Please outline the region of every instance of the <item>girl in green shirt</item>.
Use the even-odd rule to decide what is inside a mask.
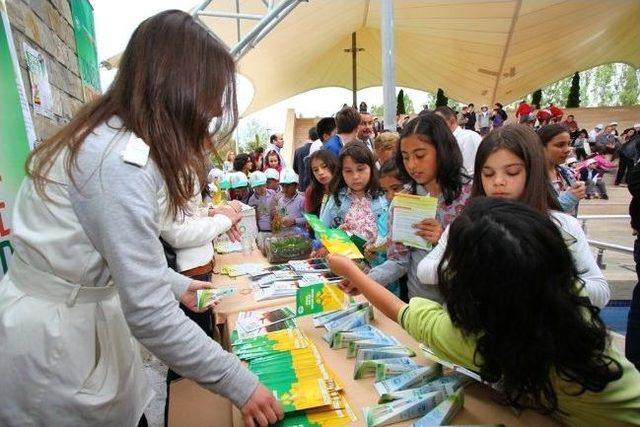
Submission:
[[[570,253],[558,228],[549,217],[523,204],[502,199],[480,197],[473,200],[451,226],[448,244],[438,270],[439,284],[446,308],[428,299],[414,298],[407,305],[361,272],[353,262],[343,257],[330,255],[328,259],[333,272],[345,277],[374,305],[387,316],[395,320],[417,340],[426,344],[439,356],[478,372],[484,380],[493,383],[500,382],[505,404],[520,408],[529,408],[550,414],[570,426],[617,426],[640,425],[640,374],[611,343],[602,320],[584,292]]]

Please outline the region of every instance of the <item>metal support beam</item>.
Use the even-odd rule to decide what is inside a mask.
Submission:
[[[205,0],[203,1],[202,1],[191,9],[189,13],[193,16],[196,16],[198,12],[199,12],[205,9],[212,1],[213,0]]]
[[[242,13],[226,12],[222,11],[207,11],[201,10],[197,12],[197,16],[205,16],[212,17],[229,18],[251,20],[255,20],[259,21],[266,17],[263,15],[252,14]]]
[[[358,50],[356,40],[356,34],[354,31],[352,34],[351,55],[352,53],[352,89],[353,107],[357,109],[358,108],[357,99],[357,56]]]
[[[260,33],[267,27],[273,28],[272,21],[276,20],[280,20],[285,17],[279,15],[286,11],[290,12],[293,8],[289,6],[298,4],[301,0],[284,0],[279,4],[270,10],[265,17],[261,19],[258,23],[241,41],[236,44],[231,51],[231,54],[238,60],[246,51],[247,46],[252,45],[258,36],[264,37],[265,34]]]
[[[382,64],[383,89],[384,111],[384,125],[386,129],[395,131],[396,102],[395,85],[394,35],[394,19],[393,0],[381,0],[381,42],[382,50],[381,54]]]

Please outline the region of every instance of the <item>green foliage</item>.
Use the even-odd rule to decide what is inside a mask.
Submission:
[[[565,104],[569,94],[571,83],[571,78],[567,78],[556,82],[542,89],[545,101],[544,100],[544,105],[548,105],[549,103],[553,103],[558,106]]]
[[[638,104],[639,88],[638,81],[637,70],[630,66],[628,66],[624,74],[624,83],[622,91],[620,95],[620,104],[626,106]]]
[[[402,89],[398,92],[397,99],[397,109],[396,114],[399,115],[403,114],[402,115],[406,114],[404,99],[404,90]]]
[[[612,89],[612,82],[614,75],[614,64],[605,64],[596,68],[594,75],[594,100],[596,105],[603,106],[614,105],[615,98],[615,94]]]
[[[542,89],[538,89],[532,93],[532,100],[531,102],[533,105],[542,106],[541,104],[542,100]]]
[[[407,93],[403,93],[403,99],[405,110],[405,114],[414,114],[415,112],[413,102]]]
[[[566,105],[567,108],[578,108],[580,105],[580,78],[579,73],[576,72],[573,77],[571,81],[571,85]]]
[[[239,132],[241,141],[240,148],[240,152],[250,153],[261,147],[265,148],[268,144],[269,138],[268,130],[263,123],[256,119],[253,119],[243,124]]]
[[[372,105],[369,107],[369,111],[373,116],[382,117],[383,117],[384,113],[384,106],[382,105]]]
[[[448,98],[445,96],[444,92],[440,87],[437,92],[436,98],[436,102],[435,104],[436,108],[442,106],[447,106],[448,102]]]

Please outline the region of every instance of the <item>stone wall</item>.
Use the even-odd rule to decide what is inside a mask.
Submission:
[[[52,92],[54,117],[50,119],[33,112],[33,106],[30,105],[38,142],[49,137],[70,120],[73,115],[85,101],[80,80],[70,5],[68,0],[7,0],[6,5],[27,98],[31,101],[31,91],[24,56],[23,41],[41,53],[45,60]]]

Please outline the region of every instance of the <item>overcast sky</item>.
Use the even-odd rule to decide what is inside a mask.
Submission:
[[[197,0],[93,0],[99,63],[123,51],[132,33],[141,21],[161,11],[169,9],[177,9],[188,11],[195,5]],[[247,119],[257,118],[272,132],[283,132],[287,108],[294,108],[297,114],[306,117],[320,117],[334,114],[345,103],[351,103],[351,91],[339,88],[323,88],[295,96],[250,115]],[[382,89],[379,87],[359,90],[358,101],[365,101],[369,106],[382,104]],[[250,103],[253,91],[250,83],[245,79],[239,78],[238,100],[241,111]],[[410,89],[406,91],[413,101],[415,108],[419,109],[426,99],[426,93]],[[113,79],[115,71],[100,69],[102,89],[106,89]]]

